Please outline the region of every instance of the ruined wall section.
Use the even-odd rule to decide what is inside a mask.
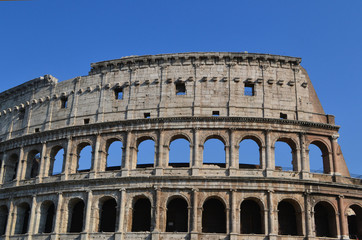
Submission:
[[[306,72],[299,64],[300,58],[285,57],[271,55],[238,53],[187,53],[137,57],[128,57],[120,59],[92,64],[90,75],[67,80],[58,83],[52,76],[47,76],[34,80],[2,93],[0,138],[4,140],[32,133],[72,126],[129,119],[136,119],[148,117],[203,116],[211,116],[215,113],[220,116],[270,118],[285,118],[293,120],[307,121],[334,124],[334,118],[325,114]],[[177,95],[176,84],[184,84],[186,91],[183,95]],[[123,95],[121,100],[115,98],[115,89],[121,89]],[[252,96],[247,95],[244,91],[246,86],[253,86]],[[66,100],[66,107],[62,106]]]

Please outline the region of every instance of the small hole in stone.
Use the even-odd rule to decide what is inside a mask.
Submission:
[[[212,111],[212,116],[220,116],[220,115],[219,111]]]
[[[90,119],[88,118],[86,119],[84,119],[84,124],[89,124],[90,123]]]
[[[144,113],[144,118],[150,118],[150,113]]]

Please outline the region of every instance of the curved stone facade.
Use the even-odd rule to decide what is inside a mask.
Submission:
[[[148,56],[132,56],[93,64],[89,75],[60,82],[49,75],[32,80],[0,94],[0,158],[1,162],[0,181],[0,239],[98,239],[347,239],[362,236],[362,184],[360,179],[351,179],[337,140],[339,127],[334,124],[334,116],[325,114],[306,72],[300,65],[300,58],[260,54],[236,53],[183,53]],[[259,146],[259,163],[254,165],[239,163],[239,145],[246,139],[252,140]],[[169,156],[171,141],[184,138],[189,144],[189,161],[181,164],[170,163]],[[205,141],[216,139],[224,144],[225,158],[215,163],[206,162],[203,156]],[[292,170],[286,171],[277,165],[274,152],[276,142],[286,142],[292,150]],[[154,161],[146,165],[138,162],[138,148],[146,139],[154,142]],[[310,172],[309,148],[312,143],[322,151],[323,173]],[[113,142],[122,142],[122,154],[119,167],[109,167],[106,162],[109,148]],[[90,167],[85,169],[79,167],[80,154],[85,147],[91,147]],[[55,155],[64,150],[61,173],[54,173]]]

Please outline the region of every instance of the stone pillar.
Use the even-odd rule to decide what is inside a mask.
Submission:
[[[164,139],[164,132],[161,130],[159,130],[158,133],[158,137],[157,142],[155,148],[155,175],[163,175],[163,169],[165,165],[165,160],[163,155],[164,151],[163,147]]]
[[[126,191],[123,187],[119,192],[120,192],[119,202],[118,204],[119,208],[119,212],[118,229],[116,231],[123,234],[125,232],[124,229],[124,224],[125,214],[126,208],[125,210],[126,195]]]
[[[128,131],[126,133],[126,140],[124,150],[125,150],[123,154],[124,154],[124,157],[121,168],[122,176],[127,176],[128,174],[128,170],[132,168],[133,164],[133,158],[132,153],[133,149],[131,149],[131,146],[132,132]]]
[[[344,211],[345,207],[344,202],[344,196],[339,196],[338,199],[338,208],[340,221],[340,226],[341,232],[340,230],[341,235],[341,239],[349,239],[349,234],[348,227],[347,216],[345,212]]]
[[[61,224],[67,224],[62,222],[64,221],[63,217],[63,211],[62,207],[63,201],[63,196],[62,192],[58,192],[58,197],[56,210],[55,219],[54,231],[55,238],[53,239],[59,239],[57,238],[58,234],[62,232],[61,228]],[[68,220],[69,222],[69,219]]]
[[[270,135],[270,130],[266,130],[264,134],[265,134],[265,146],[266,164],[266,176],[273,174],[271,172],[275,169],[274,154],[274,150],[272,149]]]
[[[332,163],[333,161],[333,169],[334,175],[341,175],[338,162],[337,150],[338,148],[338,139],[339,135],[333,135],[331,138],[332,154],[333,158]]]
[[[41,216],[36,216],[36,208],[37,206],[36,195],[33,195],[32,199],[32,203],[29,223],[28,232],[28,239],[32,240],[31,239],[33,234],[36,233],[36,228],[35,230],[36,224],[36,220]]]
[[[3,184],[5,181],[4,177],[5,175],[5,170],[6,164],[5,164],[7,156],[7,154],[5,151],[2,156],[1,164],[0,175],[0,184]]]
[[[275,239],[275,238],[277,234],[275,226],[276,223],[277,225],[277,219],[275,215],[275,213],[273,201],[273,191],[268,191],[268,197],[267,195],[268,203],[268,211],[269,209],[268,216],[268,223],[269,235],[269,239]]]
[[[261,145],[259,149],[260,159],[260,169],[266,170],[266,146],[264,145],[262,147]]]
[[[301,152],[300,148],[297,148],[293,151],[292,156],[293,154],[293,171],[300,172],[302,170],[301,161]],[[295,163],[296,165],[295,167],[294,165]]]
[[[305,141],[305,135],[304,133],[300,133],[299,135],[300,147],[301,170],[302,174],[302,179],[308,178],[308,174],[310,171],[310,166],[309,162],[308,151],[306,150]]]
[[[230,157],[230,152],[231,146],[227,145],[226,144],[224,148],[225,152],[225,168],[228,169],[229,169],[230,165],[231,160],[232,161]]]
[[[69,176],[72,172],[72,162],[73,158],[72,147],[72,139],[70,136],[67,140],[67,146],[65,150],[64,166],[64,180],[67,180]]]
[[[198,189],[192,189],[192,211],[191,233],[197,233],[198,231],[198,225],[197,227],[198,217],[197,215],[198,211]]]
[[[304,197],[305,211],[304,210],[305,217],[305,227],[306,231],[305,236],[306,234],[307,239],[312,239],[314,236],[314,232],[312,228],[312,213],[310,201],[310,194],[307,192],[304,193]]]
[[[13,229],[14,229],[13,226],[15,225],[14,220],[14,213],[15,215],[14,209],[15,211],[14,202],[12,198],[10,199],[9,200],[9,205],[8,220],[5,232],[5,239],[9,239],[9,236],[12,235]]]
[[[83,231],[84,233],[88,233],[91,232],[91,222],[92,204],[93,195],[91,190],[88,191],[87,201],[85,219],[85,225]]]
[[[235,189],[231,189],[230,192],[230,236],[231,234],[230,239],[234,238],[233,237],[232,235],[236,235],[237,233],[236,225],[237,221],[237,215],[236,198],[236,191]]]
[[[194,146],[193,155],[192,164],[190,164],[192,168],[192,175],[198,175],[198,173],[199,169],[202,164],[202,159],[200,159],[200,153],[201,149],[199,141],[199,129],[195,128],[194,130],[193,128],[193,132]]]
[[[22,174],[24,166],[23,165],[25,164],[24,153],[23,147],[20,148],[19,157],[17,170],[16,177],[16,185],[19,185],[20,180],[22,180]]]
[[[37,177],[37,182],[40,183],[44,180],[42,179],[48,175],[48,174],[45,173],[49,172],[49,163],[48,158],[46,154],[46,142],[42,142],[42,146],[41,155],[40,164],[39,175]]]
[[[160,206],[159,208],[161,197],[161,189],[157,187],[155,187],[154,192],[154,200],[153,223],[153,227],[152,231],[155,233],[159,233],[160,231],[160,218],[159,220],[160,212]]]
[[[100,144],[101,140],[102,140],[100,135],[99,134],[96,136],[95,147],[94,145],[93,161],[91,169],[91,172],[93,172],[92,177],[95,178],[96,178],[97,174],[98,174],[101,167],[100,165],[102,162],[99,156],[100,156],[99,151],[100,153]]]

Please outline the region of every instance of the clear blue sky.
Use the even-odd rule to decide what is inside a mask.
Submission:
[[[207,0],[159,0],[149,1],[127,0],[31,0],[29,1],[0,1],[0,92],[42,75],[50,74],[62,80],[87,74],[90,69],[90,63],[99,61],[119,58],[123,56],[180,52],[205,51],[244,51],[302,57],[302,66],[306,68],[317,92],[326,113],[335,115],[337,124],[341,126],[339,142],[351,173],[362,174],[362,155],[358,154],[362,146],[360,139],[362,135],[362,101],[361,97],[362,81],[360,74],[362,67],[362,0],[338,1],[329,0],[307,1],[285,1]]]

